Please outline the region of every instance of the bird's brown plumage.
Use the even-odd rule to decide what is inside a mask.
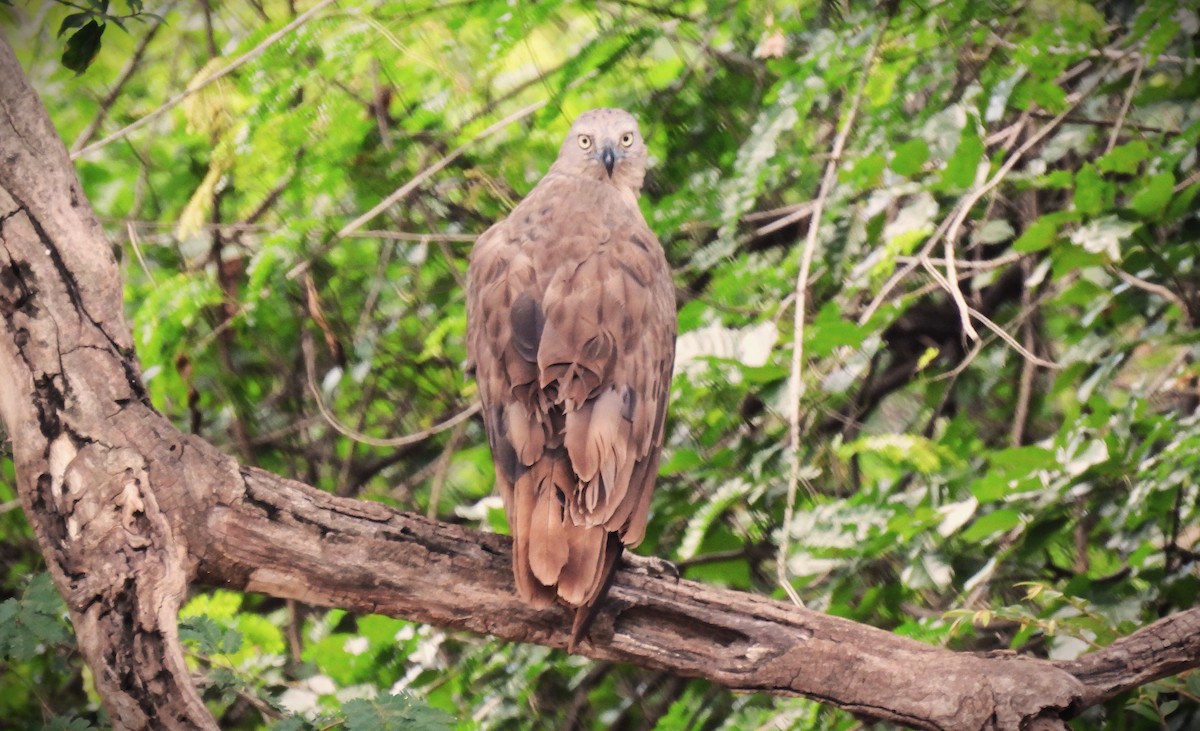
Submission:
[[[521,597],[539,607],[559,601],[577,609],[572,645],[582,637],[608,584],[624,546],[635,546],[642,540],[663,437],[676,330],[673,286],[664,253],[637,206],[647,152],[632,115],[617,109],[597,109],[578,117],[551,169],[509,216],[481,235],[473,250],[468,276],[468,350],[481,393],[485,423],[496,469],[496,480],[514,539],[514,578]]]

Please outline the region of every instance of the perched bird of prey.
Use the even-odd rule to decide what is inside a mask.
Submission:
[[[634,117],[620,109],[594,109],[576,118],[550,170],[507,218],[491,227],[476,242],[469,265],[467,303],[469,359],[475,370],[498,486],[514,541],[514,576],[519,595],[534,606],[547,607],[556,601],[576,609],[570,649],[586,634],[598,602],[607,590],[624,547],[641,542],[662,445],[676,334],[674,288],[663,250],[637,207],[648,152]]]

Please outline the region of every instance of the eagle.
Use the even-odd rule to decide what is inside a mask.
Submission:
[[[637,546],[643,538],[662,445],[676,337],[675,289],[664,251],[636,204],[644,181],[647,150],[634,116],[620,109],[594,109],[576,118],[549,171],[505,219],[492,226],[475,242],[467,273],[467,345],[482,401],[482,414],[495,468],[495,480],[514,541],[513,568],[516,590],[523,600],[539,609],[560,603],[576,610],[568,649],[572,651],[587,632],[599,603],[607,591],[624,548]]]

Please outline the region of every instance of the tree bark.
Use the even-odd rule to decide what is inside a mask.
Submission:
[[[176,613],[190,583],[201,583],[367,612],[378,612],[519,641],[565,648],[571,624],[567,609],[536,611],[518,601],[512,585],[509,539],[403,514],[380,504],[341,498],[256,469],[243,467],[205,442],[180,432],[151,407],[142,384],[122,306],[118,267],[57,135],[6,43],[0,43],[0,414],[12,444],[20,497],[57,586],[66,599],[80,648],[115,726],[124,729],[216,729],[189,676],[177,634]],[[1200,608],[1177,614],[1072,663],[1053,663],[1012,654],[982,655],[950,652],[853,622],[752,595],[622,570],[581,653],[594,658],[623,661],[714,681],[737,690],[798,695],[923,729],[1064,729],[1063,719],[1139,684],[1200,665]]]

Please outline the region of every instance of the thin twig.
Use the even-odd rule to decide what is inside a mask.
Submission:
[[[1174,128],[1169,128],[1131,122],[1124,120],[1123,124],[1124,128],[1150,134],[1163,134],[1178,135],[1182,133],[1182,129]],[[1065,121],[1069,124],[1076,124],[1097,127],[1112,127],[1118,124],[1118,120],[1098,119],[1070,115]],[[1034,111],[1029,114],[1036,119],[1049,119],[1054,116],[1046,112]]]
[[[789,395],[791,410],[789,417],[789,459],[790,465],[786,504],[776,568],[778,581],[793,603],[803,607],[803,602],[792,585],[788,574],[787,563],[797,490],[801,479],[800,451],[801,427],[801,399],[803,395],[803,343],[806,315],[806,294],[823,211],[837,176],[837,168],[863,98],[867,80],[890,24],[892,15],[887,15],[864,61],[856,90],[834,142],[824,173],[818,194],[812,205],[811,216],[802,254],[800,270],[796,279],[793,331],[793,348],[790,372]],[[806,212],[803,206],[787,218]]]
[[[348,238],[376,238],[388,240],[409,241],[422,243],[429,242],[468,243],[474,242],[480,234],[393,231],[389,230],[366,230],[353,232],[347,235]],[[240,222],[233,222],[216,224],[206,223],[198,224],[198,231],[210,231],[216,228],[225,236],[247,233],[271,233],[277,230],[278,226]],[[101,218],[101,222],[106,225],[131,225],[139,229],[149,229],[170,230],[176,227],[177,223],[144,220]]]
[[[964,222],[977,202],[996,188],[1023,157],[1046,137],[1098,87],[1116,62],[1112,61],[1096,74],[1096,79],[1088,89],[1075,93],[1067,108],[1038,130],[1016,150],[986,182],[978,186],[960,201],[958,208],[944,236],[948,291],[958,307],[960,319],[965,335],[972,340],[978,339],[978,335],[970,321],[971,311],[958,287],[956,274],[953,270],[953,247]],[[1020,347],[1011,337],[1004,333],[1001,338]]]
[[[1031,361],[1023,358],[1019,378],[1017,399],[1010,432],[1010,446],[1015,448],[1021,446],[1025,436],[1033,393],[1035,366]],[[1033,320],[1028,318],[1021,326],[1026,348],[1032,351],[1035,346],[1034,340],[1035,336]],[[1031,307],[1030,288],[1022,285],[1021,294],[1023,309]],[[1022,280],[1028,279],[1029,270],[1028,261],[1021,263]]]
[[[813,213],[816,209],[815,202],[810,201],[799,205],[789,214],[781,218],[763,226],[755,231],[755,236],[763,236],[774,232],[798,221]],[[831,164],[835,160],[830,160]]]
[[[985,272],[1015,264],[1019,262],[1025,254],[1021,252],[1014,252],[994,258],[976,261],[959,259],[955,259],[955,265],[958,269],[979,272]],[[920,256],[896,256],[895,261],[899,264],[909,264],[920,265],[924,264]],[[934,265],[945,262],[929,260]]]
[[[388,240],[410,241],[424,243],[429,242],[470,243],[475,241],[480,234],[418,233],[384,230],[365,230],[346,233],[346,237],[359,238],[376,238]]]
[[[965,609],[974,609],[978,607],[980,602],[1001,564],[1011,553],[1015,547],[1018,540],[1026,530],[1032,521],[1022,518],[1001,540],[998,546],[990,551],[993,560],[982,573],[978,580],[960,604]]]
[[[465,423],[456,426],[451,433],[443,450],[435,462],[436,465],[433,472],[426,514],[429,519],[437,519],[441,493],[447,478],[452,457],[457,450],[460,442],[465,432]]]
[[[138,235],[134,226],[131,224],[127,226],[128,236],[136,257],[139,263],[147,277],[152,284],[157,284],[156,280],[145,259],[141,248]]]
[[[1173,193],[1178,194],[1194,183],[1200,181],[1200,170],[1197,170],[1173,188]]]
[[[1101,82],[1106,73],[1115,65],[1115,61],[1107,65],[1097,76],[1097,81],[1086,92],[1078,92],[1070,97],[1068,108],[1054,117],[1042,127],[1011,156],[993,178],[981,189],[972,194],[972,198],[967,210],[980,198],[995,187],[1028,150],[1038,143],[1061,124]],[[895,287],[910,273],[916,268],[918,262],[912,262],[893,273],[858,318],[858,324],[865,324],[882,305]],[[917,261],[927,257],[941,237],[948,229],[954,219],[947,217],[942,222],[918,255]],[[1087,69],[1091,64],[1085,61],[1076,68]],[[1056,79],[1060,84],[1072,70]]]
[[[412,179],[367,211],[343,227],[336,235],[336,239],[345,238],[383,211],[405,197],[432,176],[446,167],[473,145],[515,122],[525,118],[544,107],[550,99],[543,99],[519,110],[494,123],[419,173]]]
[[[1125,50],[1117,48],[1108,47],[1101,49],[1091,49],[1086,51],[1086,55],[1092,58],[1104,58],[1109,60],[1118,61],[1131,56],[1144,63],[1145,59],[1137,47]],[[1192,64],[1193,60],[1182,56],[1166,54],[1160,54],[1155,57],[1158,62],[1180,65]],[[1080,52],[1076,49],[1060,46],[1054,46],[1042,49],[1043,53],[1054,55],[1063,55],[1074,56]],[[993,35],[994,41],[998,46],[1011,50],[1018,49],[1018,45],[1011,41]]]
[[[1112,130],[1104,154],[1111,152],[1116,145],[1143,71],[1145,66],[1145,60],[1144,56],[1138,56],[1135,71]]]
[[[105,146],[111,142],[121,139],[152,121],[162,114],[178,105],[185,99],[258,57],[272,45],[306,22],[324,8],[332,4],[336,0],[322,0],[314,6],[274,33],[268,36],[255,47],[218,72],[207,78],[202,82],[177,94],[156,109],[123,128],[71,154],[71,159],[75,160]]]
[[[1179,308],[1182,312],[1187,313],[1187,306],[1183,299],[1172,290],[1162,285],[1145,280],[1118,267],[1110,266],[1110,271],[1127,284],[1131,286],[1157,296],[1169,302]]]
[[[106,96],[101,101],[96,114],[77,138],[71,147],[71,152],[75,153],[92,140],[127,83],[139,67],[148,47],[164,24],[163,22],[154,22],[147,31],[131,55],[128,61]],[[163,15],[172,10],[171,5],[158,12]]]
[[[1038,366],[1053,370],[1058,370],[1062,368],[1060,364],[1040,358],[1026,348],[1011,335],[988,317],[974,308],[968,308],[969,316],[978,320],[1014,350],[1031,362]]]
[[[453,416],[428,428],[406,436],[382,439],[363,434],[344,425],[330,410],[321,395],[316,376],[315,358],[310,334],[306,330],[302,335],[301,342],[308,386],[320,413],[328,424],[342,435],[361,443],[378,447],[402,447],[418,443],[455,426],[471,418],[481,410],[481,404],[477,399],[469,406]]]

